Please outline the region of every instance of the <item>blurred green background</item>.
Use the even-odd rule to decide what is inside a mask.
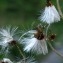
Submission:
[[[28,29],[28,30],[32,28],[41,22],[39,20],[38,18],[40,15],[41,10],[43,10],[46,4],[46,0],[0,0],[0,26],[4,26],[7,25],[5,26],[10,25],[15,26],[19,26],[20,28],[26,30],[24,29]],[[54,43],[55,48],[62,53],[63,53],[63,21],[62,18],[60,22],[51,24],[50,28],[52,31],[52,33],[55,33],[57,35],[56,38],[53,43]],[[39,59],[37,56],[37,58],[39,61],[39,63],[63,63],[63,58],[61,58],[54,53],[53,51],[49,51],[49,54],[45,56],[41,55]],[[63,9],[63,0],[60,0],[60,4],[62,11]],[[56,0],[52,0],[53,3],[56,7],[57,8],[56,4]],[[42,24],[44,24],[43,22]]]

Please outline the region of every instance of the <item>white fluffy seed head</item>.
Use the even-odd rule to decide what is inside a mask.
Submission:
[[[18,27],[10,28],[12,27],[7,27],[5,28],[1,28],[0,31],[0,44],[2,47],[2,49],[4,49],[10,44],[8,43],[12,43],[10,42],[17,39],[15,39],[16,32]]]
[[[50,6],[46,6],[44,12],[43,11],[40,17],[40,20],[49,24],[60,21],[60,16],[54,5]]]
[[[7,63],[5,62],[9,63],[13,63],[10,59],[6,58],[3,58],[2,62]]]
[[[36,38],[32,38],[30,39],[26,39],[28,40],[26,45],[24,49],[24,51],[30,52],[28,51],[36,52],[38,54],[42,54],[43,52],[44,56],[47,52],[48,53],[47,45],[45,40],[37,40]]]
[[[33,33],[32,36],[27,37],[22,40],[22,41],[24,45],[24,51],[29,52],[29,51],[36,52],[38,54],[42,54],[43,52],[44,56],[47,52],[48,54],[47,44],[45,39],[39,40],[33,36],[35,35]],[[35,33],[35,32],[34,31],[34,33]]]

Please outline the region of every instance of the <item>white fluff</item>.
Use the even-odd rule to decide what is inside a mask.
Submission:
[[[7,63],[5,62],[9,63],[13,63],[10,59],[6,58],[3,58],[2,62],[4,62]]]
[[[48,53],[47,45],[45,39],[41,40],[39,40],[33,36],[35,35],[33,33],[31,38],[31,36],[30,36],[26,38],[24,38],[22,42],[23,42],[24,45],[25,43],[24,50],[24,51],[29,52],[29,51],[36,52],[38,54],[44,53],[42,54],[46,55],[44,54]],[[35,33],[35,32],[34,31],[34,33]]]
[[[60,16],[54,5],[46,7],[45,8],[45,9],[43,13],[41,14],[40,19],[40,20],[49,24],[60,21]]]
[[[0,44],[2,47],[2,49],[4,49],[8,46],[8,42],[9,44],[12,40],[16,40],[14,39],[15,35],[14,37],[15,33],[16,35],[17,27],[13,28],[9,27],[5,27],[7,28],[1,28],[0,31]],[[7,49],[8,49],[8,48],[7,47]]]

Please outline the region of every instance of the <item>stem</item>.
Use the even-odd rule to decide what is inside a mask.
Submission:
[[[47,36],[48,29],[50,25],[50,23],[47,27],[46,32],[46,38]]]
[[[59,0],[56,0],[57,4],[57,7],[60,15],[63,20],[63,14],[60,7]]]
[[[24,33],[19,39],[20,40],[23,36],[27,34],[28,32]]]
[[[27,32],[22,35],[19,39],[19,42],[22,38],[22,37],[29,33],[34,33],[34,31],[32,30],[31,30]],[[33,31],[33,32],[32,32],[32,31]]]
[[[48,42],[49,45],[52,50],[58,55],[63,58],[63,56],[60,52],[55,49],[54,48],[51,44],[52,43]]]
[[[29,31],[25,33],[19,38],[19,40],[28,33],[31,31]]]
[[[18,49],[20,53],[24,60],[25,56],[24,55],[17,44],[15,44]]]

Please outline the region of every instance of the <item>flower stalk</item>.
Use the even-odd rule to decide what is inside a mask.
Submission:
[[[17,44],[14,45],[18,48],[18,49],[20,53],[24,60],[25,56],[24,55]]]
[[[52,46],[50,42],[47,42],[51,49],[58,55],[62,58],[63,58],[63,55]],[[47,39],[47,35],[48,29],[50,25],[48,25],[46,31],[46,37]],[[53,37],[53,39],[54,39],[54,38]]]
[[[47,42],[52,50],[58,55],[62,58],[63,58],[63,55],[52,46],[50,42]]]
[[[60,15],[63,20],[63,14],[61,10],[60,3],[59,5],[59,0],[56,0],[57,4],[57,7]]]
[[[46,36],[47,38],[47,33],[50,26],[50,23],[47,27],[46,32]]]

